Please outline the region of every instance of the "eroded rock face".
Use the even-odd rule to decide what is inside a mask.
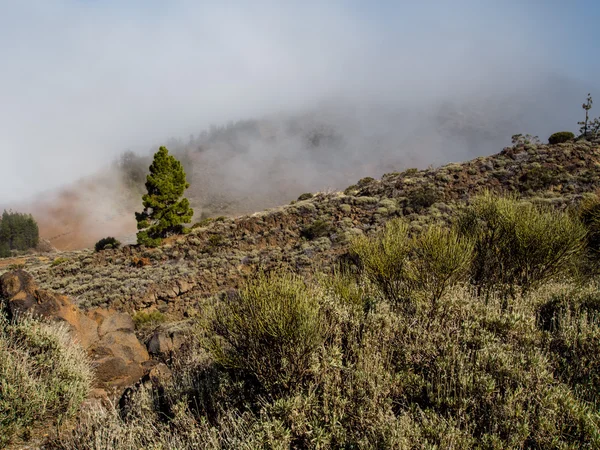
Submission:
[[[10,318],[20,314],[30,314],[36,317],[42,317],[48,320],[67,323],[72,332],[73,336],[88,351],[96,371],[96,388],[104,391],[110,396],[120,396],[125,388],[135,383],[147,373],[152,367],[146,347],[139,342],[134,332],[134,324],[132,318],[127,314],[108,309],[97,309],[84,313],[67,297],[48,291],[39,289],[32,277],[24,270],[4,274],[0,278],[0,299]]]

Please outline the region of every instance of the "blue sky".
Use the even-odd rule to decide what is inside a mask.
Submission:
[[[542,76],[557,75],[579,80],[583,90],[595,93],[599,83],[600,1],[476,1],[472,0],[374,1],[355,0],[309,1],[75,0],[0,0],[0,154],[6,163],[0,166],[0,202],[55,186],[80,174],[90,173],[125,148],[149,146],[168,136],[186,136],[210,124],[313,106],[326,97],[347,97],[357,102],[377,101],[416,104],[451,95],[467,95],[482,91],[506,92],[525,91]],[[26,177],[14,169],[27,165],[31,169]],[[581,104],[586,92],[573,101]]]

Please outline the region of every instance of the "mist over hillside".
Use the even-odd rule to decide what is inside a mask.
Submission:
[[[379,177],[383,174],[413,167],[421,168],[495,153],[510,143],[510,137],[517,133],[538,134],[543,141],[555,130],[577,129],[576,123],[581,117],[579,98],[585,87],[569,78],[541,77],[536,83],[500,91],[482,87],[469,95],[461,93],[415,103],[372,103],[333,98],[301,111],[267,115],[210,127],[186,137],[168,138],[144,150],[128,151],[108,161],[97,173],[38,196],[31,201],[8,205],[33,213],[39,221],[42,235],[60,248],[70,249],[91,245],[105,235],[116,235],[124,239],[136,232],[133,211],[140,210],[145,178],[152,155],[160,145],[165,145],[183,162],[191,187],[187,192],[197,217],[248,213],[289,202],[302,193],[332,189],[341,190],[365,176]]]
[[[116,173],[114,163],[126,149],[134,152],[141,165],[161,145],[167,145],[185,163],[192,186],[188,193],[198,215],[246,212],[289,201],[305,191],[343,188],[361,178],[413,166],[422,167],[498,152],[515,133],[531,133],[545,139],[550,133],[564,129],[576,130],[586,92],[597,93],[598,65],[592,57],[595,39],[594,12],[509,1],[498,7],[467,0],[418,6],[386,1],[368,8],[361,2],[254,2],[202,3],[179,0],[171,2],[80,2],[65,0],[52,5],[27,0],[7,2],[0,12],[0,51],[8,62],[0,76],[0,152],[0,208],[11,207],[36,214],[44,236],[85,234],[87,238],[56,242],[61,246],[87,245],[105,233],[125,234],[135,231],[133,211],[140,206],[139,184]],[[585,29],[587,34],[576,46],[571,40],[574,27]]]

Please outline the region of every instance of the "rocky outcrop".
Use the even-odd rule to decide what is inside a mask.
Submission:
[[[151,370],[152,364],[145,346],[140,343],[136,336],[132,318],[127,314],[108,309],[95,309],[84,313],[66,296],[56,294],[50,291],[39,289],[32,276],[22,270],[7,273],[0,277],[0,296],[2,303],[10,318],[20,314],[29,314],[52,321],[63,322],[71,329],[73,336],[88,352],[93,362],[96,374],[96,393],[98,397],[119,397],[125,388],[135,383]]]

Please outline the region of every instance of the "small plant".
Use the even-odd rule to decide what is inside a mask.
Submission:
[[[331,231],[331,225],[327,222],[319,219],[314,222],[310,225],[306,227],[301,230],[301,236],[309,240],[313,240],[319,237],[327,236]]]
[[[351,243],[351,252],[356,255],[364,273],[368,280],[377,286],[388,300],[397,305],[405,305],[409,303],[413,280],[409,277],[407,270],[408,258],[412,249],[409,234],[409,225],[399,219],[395,219],[388,222],[383,231],[373,238],[369,238],[365,236],[360,236]]]
[[[68,261],[68,258],[64,257],[58,257],[54,259],[50,265],[51,267],[55,267],[64,263]]]
[[[350,185],[352,186],[348,186],[344,191],[344,194],[347,195],[353,195],[359,190],[359,186],[355,185]]]
[[[302,201],[310,199],[314,197],[315,196],[311,193],[303,193],[298,197],[297,201]]]
[[[95,245],[95,251],[98,252],[109,249],[115,249],[119,248],[121,244],[116,238],[112,237],[107,237],[98,241]]]
[[[315,292],[307,288],[303,280],[295,275],[285,274],[260,274],[252,280],[233,297],[225,301],[217,313],[213,323],[213,330],[223,340],[213,340],[210,348],[214,358],[222,366],[250,374],[264,387],[273,391],[286,390],[300,382],[309,369],[310,357],[324,341],[324,321]]]
[[[159,324],[166,321],[166,316],[162,313],[158,311],[154,310],[149,312],[142,311],[136,312],[132,318],[137,329],[149,325]]]
[[[13,322],[9,322],[0,312],[0,447],[8,445],[14,436],[25,433],[31,425],[51,419],[59,423],[65,419],[73,417],[90,390],[93,377],[91,367],[85,352],[78,344],[74,344],[70,335],[66,328],[60,325],[39,322],[25,316]]]
[[[416,168],[410,168],[406,170],[405,170],[403,174],[403,176],[408,177],[410,177],[418,174],[419,170]]]
[[[209,244],[214,247],[216,247],[224,245],[225,241],[224,235],[220,234],[211,234],[208,238]]]
[[[564,131],[560,132],[558,132],[551,135],[548,140],[549,144],[553,145],[563,143],[574,140],[575,136],[572,132]]]
[[[513,146],[536,145],[540,144],[541,142],[538,136],[534,136],[529,134],[524,135],[522,134],[516,134],[511,137],[511,139]]]
[[[210,217],[206,217],[193,225],[192,226],[191,228],[195,229],[196,228],[206,227],[207,226],[215,220],[215,219]]]
[[[418,211],[423,209],[428,208],[441,199],[439,194],[434,187],[430,186],[424,186],[414,191],[410,196],[410,200],[411,206],[415,208]]]

